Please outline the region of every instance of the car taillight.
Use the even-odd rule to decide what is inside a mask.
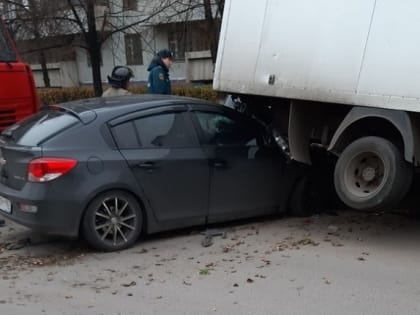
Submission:
[[[39,158],[31,161],[28,167],[28,181],[33,182],[47,182],[55,179],[67,173],[73,169],[77,164],[77,160],[66,158]]]

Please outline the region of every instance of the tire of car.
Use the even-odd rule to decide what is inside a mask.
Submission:
[[[413,178],[413,170],[411,165],[405,161],[398,148],[391,142],[386,139],[379,137],[372,136],[358,139],[353,142],[343,151],[338,160],[334,172],[334,186],[339,197],[345,204],[354,209],[363,210],[373,210],[386,209],[395,205],[405,196],[409,189]]]
[[[124,249],[133,245],[137,240],[142,232],[143,222],[143,214],[139,202],[130,194],[126,192],[118,190],[113,190],[101,194],[92,200],[86,210],[82,224],[82,231],[85,239],[94,249],[105,251],[115,251]]]
[[[303,177],[299,178],[295,184],[289,199],[288,208],[288,214],[292,216],[301,217],[307,217],[313,215],[317,203],[314,197],[314,192],[311,188],[311,182],[308,175]]]

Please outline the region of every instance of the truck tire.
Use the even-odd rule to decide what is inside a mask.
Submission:
[[[405,196],[412,182],[413,172],[411,165],[405,161],[397,147],[391,142],[383,138],[371,136],[358,139],[350,144],[342,153],[337,162],[334,173],[334,183],[337,194],[344,203],[353,209],[364,210],[373,210],[386,209],[395,205]]]

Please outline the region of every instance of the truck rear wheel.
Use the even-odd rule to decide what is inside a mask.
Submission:
[[[363,210],[373,210],[384,209],[393,206],[401,200],[407,192],[411,184],[413,172],[410,164],[405,161],[397,147],[391,142],[383,138],[373,136],[361,138],[353,142],[343,151],[336,164],[334,175],[334,184],[338,195],[343,202],[351,208]]]

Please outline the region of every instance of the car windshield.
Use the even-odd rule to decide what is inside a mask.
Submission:
[[[34,115],[27,118],[3,131],[1,137],[3,140],[24,146],[36,146],[64,130],[76,124],[79,120],[74,116],[62,111],[50,109],[44,110]]]
[[[6,30],[0,21],[0,62],[13,62],[17,60],[17,56],[15,51],[10,43],[10,42],[7,35]]]

